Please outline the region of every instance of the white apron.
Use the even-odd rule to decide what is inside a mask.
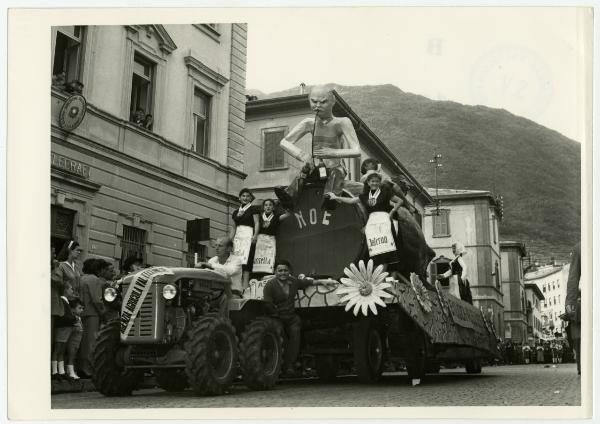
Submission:
[[[273,273],[276,250],[276,241],[275,236],[264,234],[259,234],[257,238],[252,272],[259,273]]]
[[[456,275],[450,275],[449,280],[448,293],[455,297],[459,299],[461,299],[459,286],[458,280],[458,276]]]
[[[233,255],[237,256],[243,264],[247,263],[252,242],[253,228],[245,225],[237,226],[233,242],[234,244],[234,248]]]
[[[389,213],[385,212],[371,212],[364,230],[370,257],[382,254],[395,251],[396,247],[391,228],[391,223]]]

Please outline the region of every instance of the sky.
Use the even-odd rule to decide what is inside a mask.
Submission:
[[[435,100],[449,100],[470,105],[476,104],[505,109],[516,115],[523,116],[579,142],[584,138],[584,107],[585,83],[585,60],[591,56],[591,49],[583,43],[586,9],[541,7],[535,8],[465,8],[451,7],[409,8],[392,8],[295,9],[293,13],[278,13],[270,19],[255,23],[249,21],[248,40],[247,87],[268,93],[298,86],[302,81],[308,85],[331,82],[343,85],[363,85],[392,84],[404,91],[422,95]]]

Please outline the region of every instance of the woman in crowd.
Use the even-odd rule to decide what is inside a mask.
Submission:
[[[275,261],[276,251],[276,236],[281,222],[290,216],[290,212],[278,213],[275,212],[275,202],[271,199],[265,199],[262,204],[262,213],[259,217],[259,228],[255,252],[255,260],[258,252],[262,252],[266,256],[270,258],[261,258],[268,260],[269,265],[265,266],[264,262],[262,263],[254,262],[253,267],[253,273],[259,273],[272,274],[274,271],[273,265]],[[264,249],[265,245],[273,248],[271,249]]]
[[[84,303],[83,324],[84,331],[81,346],[79,353],[79,365],[81,373],[87,376],[91,376],[93,371],[92,364],[92,360],[93,348],[100,325],[105,315],[105,310],[102,290],[107,281],[111,281],[114,276],[114,270],[111,263],[102,259],[94,259],[94,263],[90,273],[83,276],[81,280],[82,295],[82,299]]]
[[[544,349],[542,345],[541,341],[538,341],[536,348],[536,362],[542,364],[540,363],[544,363]]]
[[[363,192],[359,197],[348,198],[336,196],[334,193],[329,193],[329,198],[337,201],[341,203],[352,204],[362,203],[368,215],[368,219],[365,228],[365,234],[370,251],[370,255],[373,260],[375,266],[382,265],[387,269],[388,265],[399,262],[399,258],[396,250],[399,245],[396,230],[392,222],[392,217],[399,207],[401,203],[401,199],[394,195],[391,190],[387,185],[382,185],[382,174],[376,171],[372,171],[368,176],[365,181]],[[370,228],[381,222],[389,222],[389,228],[383,228],[384,234],[380,237],[375,237],[381,240],[385,237],[386,242],[385,249],[388,252],[378,253],[374,253],[380,251],[375,249],[374,243],[370,243]],[[388,249],[393,245],[393,250]]]
[[[249,284],[250,274],[253,264],[255,244],[258,235],[260,223],[258,209],[251,204],[255,198],[250,189],[244,188],[239,192],[240,207],[234,211],[232,216],[234,224],[231,236],[234,244],[234,255],[238,256],[243,265],[242,282],[242,289],[247,288]]]
[[[450,282],[449,290],[452,295],[472,304],[472,298],[470,289],[470,285],[467,278],[467,268],[463,257],[467,252],[463,245],[458,242],[452,243],[452,251],[455,257],[450,263],[450,269],[444,273],[436,275],[437,280],[451,277]]]
[[[78,242],[71,240],[64,244],[58,255],[59,265],[54,269],[52,277],[55,281],[59,281],[63,284],[68,283],[72,286],[75,297],[80,297],[80,280],[81,270],[77,261],[81,257],[82,250]]]

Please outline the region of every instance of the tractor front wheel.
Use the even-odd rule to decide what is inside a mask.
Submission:
[[[215,315],[209,315],[201,318],[191,330],[186,345],[186,372],[189,384],[196,394],[203,395],[220,395],[226,392],[231,385],[236,375],[238,357],[237,342],[234,328],[228,319]]]
[[[97,390],[105,396],[130,396],[132,392],[143,377],[143,373],[138,370],[127,370],[121,365],[117,359],[120,348],[120,321],[115,320],[106,324],[99,332],[94,350],[92,359],[94,372],[93,373],[92,380]]]

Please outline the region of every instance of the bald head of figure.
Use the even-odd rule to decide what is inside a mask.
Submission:
[[[312,87],[309,97],[309,100],[311,108],[316,115],[323,119],[328,118],[332,116],[332,110],[335,103],[335,98],[332,90],[322,85]]]

